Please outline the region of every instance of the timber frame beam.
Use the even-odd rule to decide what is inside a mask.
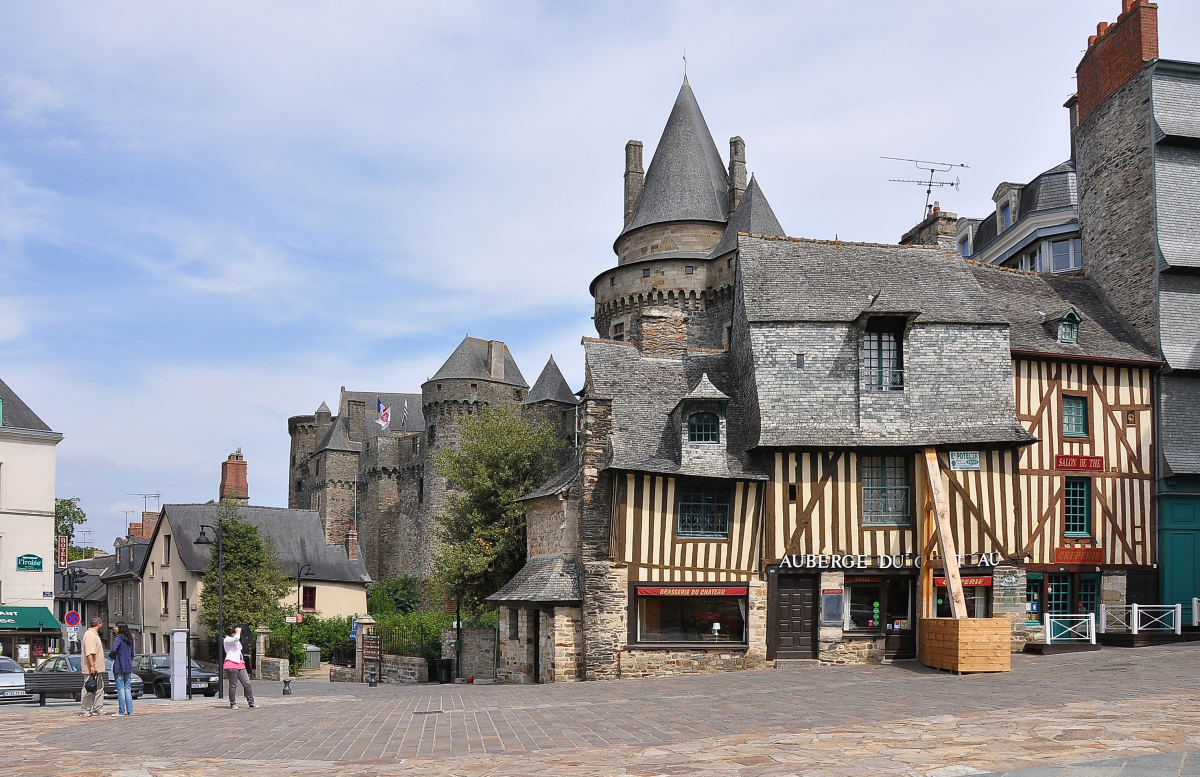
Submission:
[[[925,466],[930,492],[929,515],[942,559],[950,599],[952,615],[954,619],[966,619],[967,614],[957,554],[950,525],[948,494],[941,481],[941,469],[936,449],[927,447],[924,451]],[[925,547],[923,563],[924,573],[930,585],[925,591],[932,592],[932,569],[927,555],[932,548],[932,537]]]

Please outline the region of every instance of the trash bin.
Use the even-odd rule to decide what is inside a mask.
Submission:
[[[448,684],[453,682],[453,659],[436,659],[437,681],[441,684]]]
[[[304,647],[306,654],[306,660],[303,669],[308,670],[320,670],[321,650],[319,646],[309,644],[305,644]]]

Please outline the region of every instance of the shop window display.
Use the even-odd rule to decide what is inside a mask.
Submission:
[[[695,596],[643,595],[639,590],[637,636],[638,642],[719,642],[742,643],[746,641],[747,598],[743,596]]]
[[[992,614],[992,597],[991,578],[981,578],[963,577],[963,590],[968,618],[990,618]],[[944,578],[935,578],[936,604],[936,617],[943,618],[953,617],[949,591]]]
[[[896,632],[910,630],[912,626],[911,610],[912,604],[912,579],[889,579],[874,577],[847,576],[844,595],[845,606],[843,627],[847,630],[854,631]]]

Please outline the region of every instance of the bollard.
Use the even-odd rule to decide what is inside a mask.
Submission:
[[[288,695],[292,695],[292,691],[290,687],[291,678],[285,678],[283,681],[283,690],[282,694],[286,696]]]
[[[368,683],[368,687],[372,688],[377,687],[377,682],[376,677],[372,674],[369,678]]]

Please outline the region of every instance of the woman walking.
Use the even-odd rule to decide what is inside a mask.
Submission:
[[[135,648],[133,640],[129,633],[129,628],[126,622],[117,622],[116,627],[116,634],[110,656],[113,662],[112,670],[115,677],[118,703],[118,715],[128,716],[133,714],[131,688],[132,665]]]
[[[257,708],[242,655],[241,634],[241,626],[227,628],[223,644],[226,656],[223,667],[226,675],[229,695],[230,709],[237,709],[236,698],[237,682],[241,683],[249,707]]]

